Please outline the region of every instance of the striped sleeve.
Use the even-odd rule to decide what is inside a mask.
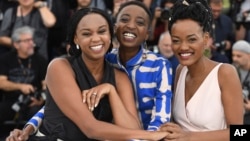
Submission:
[[[44,105],[32,118],[28,121],[24,127],[24,128],[29,125],[32,125],[34,129],[34,132],[32,134],[36,133],[41,124],[44,117],[44,107],[45,109]]]

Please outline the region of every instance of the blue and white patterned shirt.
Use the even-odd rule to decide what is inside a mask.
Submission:
[[[127,73],[133,85],[134,90],[135,94],[136,102],[137,109],[140,120],[145,130],[152,131],[156,130],[164,123],[170,121],[171,111],[171,105],[172,93],[171,89],[172,81],[172,71],[171,64],[168,60],[161,56],[152,52],[141,47],[141,48],[137,55],[128,61],[124,67],[119,60],[119,49],[113,49],[111,53],[107,54],[106,59],[115,67]],[[43,108],[38,112],[40,116],[34,116],[29,120],[27,124],[31,124],[36,130],[38,128],[43,117]]]
[[[172,81],[172,71],[171,64],[168,60],[161,56],[152,52],[141,47],[140,51],[132,58],[126,62],[125,66],[122,65],[119,59],[119,49],[113,49],[111,53],[107,54],[106,59],[115,67],[126,72],[133,84],[134,88],[137,109],[140,120],[145,130],[156,131],[159,127],[159,126],[166,122],[170,122],[171,110],[171,105],[172,93],[171,89]]]

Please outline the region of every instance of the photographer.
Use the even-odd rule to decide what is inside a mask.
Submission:
[[[244,118],[244,124],[250,124],[250,94],[249,96],[250,88],[250,44],[244,40],[240,40],[233,44],[232,48],[233,62],[236,67],[241,81],[242,87],[242,92],[244,100],[245,113]]]
[[[12,33],[16,28],[24,26],[29,26],[35,29],[34,40],[34,41],[37,46],[36,45],[36,50],[48,60],[47,41],[48,32],[48,28],[54,26],[56,19],[54,15],[47,6],[47,3],[43,0],[44,1],[36,0],[16,0],[18,1],[18,5],[12,8],[7,9],[3,16],[3,20],[1,25],[0,34],[0,43],[1,47],[10,48],[11,48],[11,41],[10,37]]]
[[[231,64],[232,61],[231,59],[232,57],[232,53],[231,55],[232,48],[231,50],[232,45],[235,41],[234,25],[230,17],[229,17],[223,13],[223,0],[209,0],[209,4],[211,8],[213,16],[213,21],[212,28],[214,35],[214,44],[216,48],[216,51],[227,56]]]
[[[46,88],[44,79],[46,74],[47,62],[43,57],[36,53],[34,53],[34,43],[33,38],[34,30],[27,26],[26,26],[15,29],[11,37],[15,50],[9,52],[1,56],[0,61],[0,96],[2,97],[0,103],[0,124],[8,120],[24,120],[28,119],[39,110],[44,103],[44,97],[42,97],[41,92]]]
[[[236,40],[245,40],[249,42],[250,42],[250,0],[234,0],[232,4],[231,13],[232,18],[236,25]]]
[[[154,10],[154,15],[151,26],[151,34],[148,41],[148,45],[151,46],[157,45],[161,34],[168,30],[168,22],[170,15],[170,10],[173,5],[174,5],[175,1],[176,0],[162,0],[159,6],[157,6]]]

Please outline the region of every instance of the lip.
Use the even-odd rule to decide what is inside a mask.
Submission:
[[[179,53],[178,56],[179,56],[181,60],[187,60],[191,57],[192,57],[194,53],[190,52],[181,52],[183,53]]]
[[[127,31],[126,31],[122,33],[122,36],[125,41],[131,42],[136,40],[137,36],[135,33]]]
[[[91,44],[90,49],[95,52],[100,52],[104,47],[104,45],[103,44],[99,44],[97,45],[92,45]]]

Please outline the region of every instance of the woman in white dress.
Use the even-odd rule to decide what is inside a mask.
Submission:
[[[171,34],[173,50],[180,63],[176,71],[175,89],[172,114],[174,123],[167,123],[162,126],[161,130],[168,131],[170,134],[165,138],[169,141],[175,140],[182,141],[192,141],[196,140],[203,141],[229,141],[230,134],[229,127],[232,124],[243,124],[243,101],[241,91],[241,85],[235,69],[232,65],[215,62],[204,56],[203,52],[206,46],[209,36],[212,20],[212,16],[210,8],[205,0],[186,0],[177,2],[174,6],[169,24],[169,30]]]

